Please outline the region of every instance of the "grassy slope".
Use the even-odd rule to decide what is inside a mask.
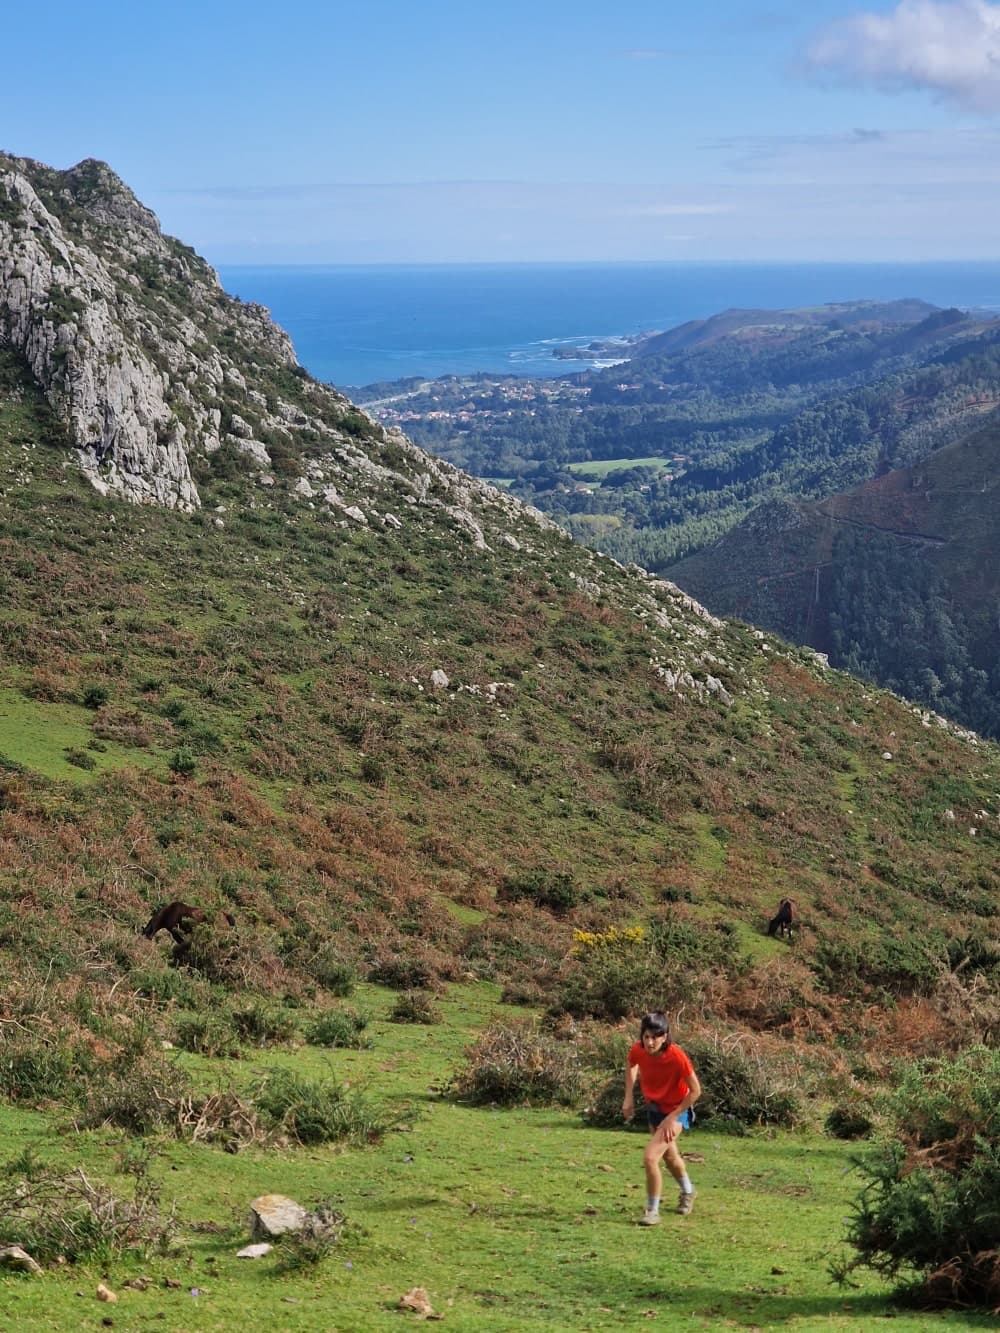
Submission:
[[[366,1152],[325,1149],[228,1155],[210,1148],[165,1144],[153,1166],[167,1201],[178,1200],[185,1223],[182,1247],[174,1256],[115,1264],[109,1282],[122,1298],[112,1312],[115,1328],[224,1330],[262,1321],[293,1333],[399,1327],[398,1297],[414,1285],[424,1286],[449,1327],[466,1330],[633,1328],[696,1321],[702,1327],[873,1328],[890,1321],[895,1330],[988,1326],[986,1317],[909,1315],[888,1306],[884,1290],[874,1280],[843,1292],[832,1286],[825,1270],[853,1192],[849,1146],[807,1134],[763,1135],[741,1140],[698,1129],[686,1141],[700,1198],[690,1220],[666,1214],[659,1231],[641,1231],[634,1222],[642,1207],[641,1134],[588,1130],[568,1111],[526,1109],[502,1112],[464,1108],[432,1094],[453,1069],[463,1043],[491,1015],[504,1014],[493,987],[453,987],[443,1026],[416,1031],[375,1018],[372,1051],[261,1055],[261,1061],[328,1066],[413,1108],[413,1128]],[[351,1233],[321,1269],[281,1276],[275,1255],[253,1263],[234,1258],[245,1239],[246,1206],[257,1194],[276,1189],[309,1204],[331,1199],[352,1222]],[[93,1298],[102,1269],[97,1265],[37,1280],[0,1276],[0,1294],[10,1327],[37,1329],[100,1328],[107,1309]],[[65,1137],[59,1117],[4,1111],[0,1119],[0,1159],[33,1147],[44,1158],[108,1178],[124,1145],[106,1132]],[[246,1078],[245,1067],[225,1061],[209,1079]],[[376,1015],[385,1013],[389,997],[372,990],[364,999]],[[141,1273],[155,1280],[144,1293],[123,1285]]]
[[[818,940],[969,928],[971,913],[995,913],[996,754],[922,725],[897,702],[772,650],[735,625],[709,635],[718,674],[735,695],[731,708],[666,688],[649,667],[665,643],[626,610],[634,587],[597,600],[577,588],[592,559],[551,533],[535,537],[544,561],[499,546],[489,557],[431,527],[411,529],[403,542],[270,499],[266,507],[237,480],[206,485],[207,514],[191,518],[102,501],[63,462],[42,425],[34,438],[0,442],[2,576],[0,754],[26,771],[6,777],[0,823],[3,896],[42,908],[33,930],[40,965],[56,953],[68,977],[81,966],[77,938],[109,916],[122,934],[117,956],[140,963],[126,932],[146,918],[150,902],[176,896],[232,907],[294,988],[296,938],[334,939],[365,963],[377,952],[423,950],[441,976],[471,965],[476,946],[454,905],[497,915],[494,890],[512,871],[565,871],[590,901],[574,919],[499,916],[500,934],[535,933],[518,947],[522,968],[544,975],[569,948],[572,925],[641,917],[666,893],[692,899],[677,910],[697,921],[733,920],[755,931],[785,892],[797,898],[812,932],[802,962]],[[443,666],[456,687],[502,682],[496,702],[469,690],[435,693],[428,677]],[[195,774],[180,780],[168,767],[179,748],[194,756]],[[995,812],[974,841],[966,831],[981,809]],[[86,771],[64,761],[81,748],[97,767]],[[96,687],[106,702],[88,711],[79,701]],[[213,523],[213,504],[225,505],[225,528]],[[941,904],[967,914],[940,922]],[[611,593],[622,576],[603,566]],[[89,712],[92,740],[80,745]]]

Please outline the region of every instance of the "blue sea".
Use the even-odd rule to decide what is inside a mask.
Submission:
[[[556,346],[667,328],[732,307],[787,308],[858,299],[919,298],[939,306],[1000,309],[1000,263],[846,264],[597,263],[592,264],[410,265],[219,268],[222,285],[233,295],[265,305],[293,339],[300,362],[317,378],[347,388],[414,375],[427,377],[480,371],[562,376],[586,368],[586,362],[555,360],[551,351]]]

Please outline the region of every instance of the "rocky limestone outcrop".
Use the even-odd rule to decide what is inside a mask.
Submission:
[[[190,465],[190,454],[215,450],[247,391],[243,374],[219,348],[227,343],[254,349],[273,365],[296,366],[290,339],[271,322],[266,310],[225,297],[215,273],[183,245],[163,236],[155,217],[104,164],[88,160],[63,173],[0,153],[0,339],[22,355],[64,425],[82,468],[97,488],[132,500],[191,510],[200,504]]]
[[[331,387],[315,382],[298,366],[290,340],[262,307],[227,296],[212,269],[185,245],[161,233],[157,220],[105,164],[90,159],[64,172],[0,153],[0,340],[21,354],[62,422],[80,468],[98,490],[124,498],[191,511],[201,504],[194,476],[198,463],[224,447],[267,487],[285,483],[303,504],[317,499],[340,521],[402,530],[398,501],[423,509],[481,551],[503,537],[505,521],[556,528],[537,511],[423,453],[399,432],[388,432]]]

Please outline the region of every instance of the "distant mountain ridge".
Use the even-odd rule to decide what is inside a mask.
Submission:
[[[642,340],[632,352],[635,357],[644,357],[687,350],[726,338],[748,339],[784,335],[794,330],[837,327],[846,328],[883,329],[887,327],[915,325],[935,314],[939,307],[918,299],[903,299],[883,302],[862,299],[858,301],[830,303],[819,306],[794,309],[729,309],[704,319],[689,321],[674,328]]]

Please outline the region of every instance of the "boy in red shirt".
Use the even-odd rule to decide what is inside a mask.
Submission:
[[[660,1163],[663,1159],[681,1190],[677,1210],[682,1215],[691,1214],[695,1193],[677,1146],[677,1140],[683,1128],[690,1128],[689,1110],[701,1094],[701,1086],[688,1056],[670,1040],[668,1021],[662,1012],[651,1012],[641,1019],[640,1038],[629,1051],[625,1075],[625,1091],[622,1110],[626,1122],[634,1117],[634,1087],[638,1078],[647,1108],[647,1116],[652,1135],[643,1156],[647,1185],[647,1205],[639,1225],[658,1225],[662,1178]]]

